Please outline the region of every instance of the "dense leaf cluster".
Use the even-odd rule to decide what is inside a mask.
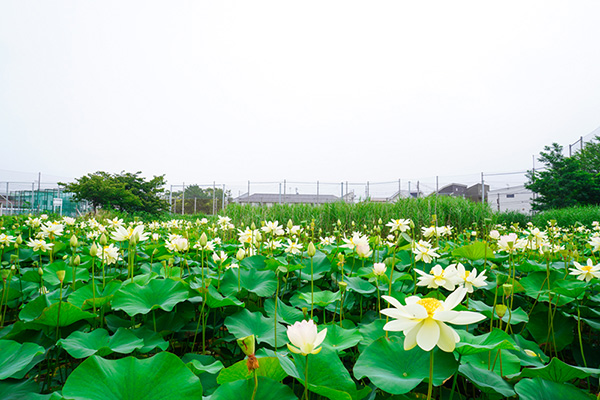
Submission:
[[[594,142],[587,143],[581,151],[570,157],[563,156],[563,147],[556,143],[545,147],[545,151],[541,152],[538,160],[545,165],[545,169],[529,171],[528,176],[529,181],[525,186],[537,194],[533,201],[533,209],[538,210],[548,210],[583,205],[600,205],[600,142],[597,136]]]
[[[101,171],[82,176],[71,183],[59,183],[67,191],[74,193],[77,201],[85,200],[91,203],[95,212],[98,207],[105,208],[112,208],[129,213],[137,213],[142,212],[155,214],[168,210],[168,203],[160,196],[164,191],[165,180],[163,175],[154,177],[148,181],[140,176],[141,172],[131,173],[122,172],[118,174],[112,174]]]

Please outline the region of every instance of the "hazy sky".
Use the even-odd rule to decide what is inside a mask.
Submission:
[[[3,0],[0,6],[0,171],[6,181],[11,171],[41,172],[47,176],[76,177],[95,171],[142,171],[147,176],[165,174],[170,183],[191,183],[295,180],[306,181],[376,181],[526,170],[532,166],[532,157],[553,141],[566,146],[600,126],[600,2],[596,1],[316,1],[41,1]]]

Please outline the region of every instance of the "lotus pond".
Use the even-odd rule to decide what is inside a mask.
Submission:
[[[491,226],[480,231],[459,231],[444,225],[416,229],[409,219],[380,221],[345,232],[337,224],[324,231],[311,223],[257,221],[249,226],[234,226],[227,217],[189,221],[147,222],[100,219],[50,218],[43,216],[0,220],[1,283],[0,300],[0,399],[266,399],[483,399],[594,399],[599,392],[600,272],[597,257],[600,246],[600,226]]]

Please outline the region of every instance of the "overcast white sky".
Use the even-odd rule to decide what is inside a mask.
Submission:
[[[191,183],[295,180],[306,181],[374,181],[526,170],[532,166],[532,157],[553,141],[566,146],[600,126],[600,2],[596,1],[311,1],[37,1],[5,0],[0,3],[0,171],[0,181],[10,179],[11,171],[42,172],[45,176],[76,177],[99,170],[113,172],[142,170],[145,176],[165,174],[170,183]]]

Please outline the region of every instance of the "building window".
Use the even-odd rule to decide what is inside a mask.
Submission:
[[[506,197],[509,198],[513,198],[516,196],[513,194],[507,194]]]

